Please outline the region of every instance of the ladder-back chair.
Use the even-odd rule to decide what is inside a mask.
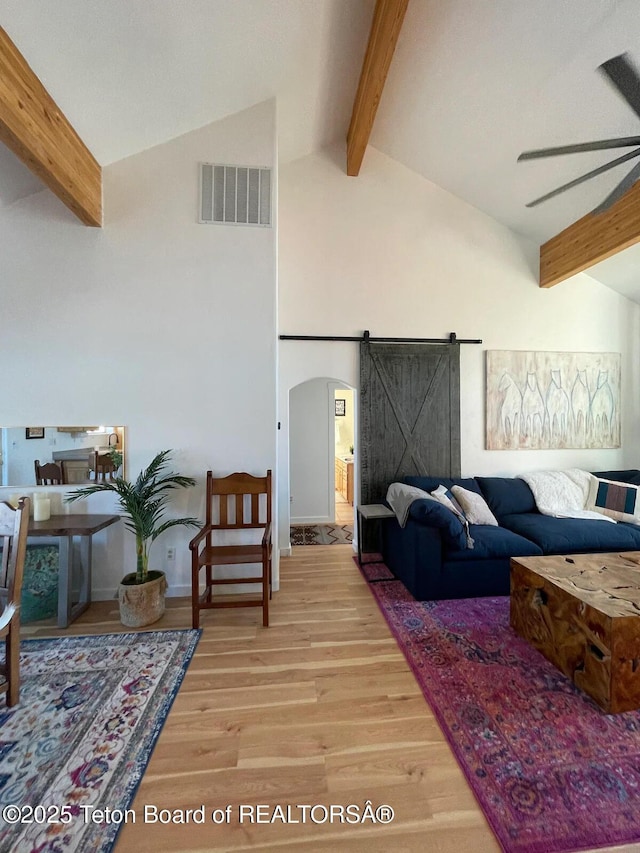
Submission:
[[[272,558],[272,471],[268,470],[266,476],[259,477],[244,473],[235,473],[223,478],[215,478],[211,471],[207,472],[205,525],[189,544],[192,555],[192,619],[194,628],[199,628],[200,610],[228,607],[254,606],[263,608],[263,626],[269,625],[269,600],[271,596]],[[261,599],[246,594],[238,599],[223,595],[214,600],[213,587],[217,585],[262,583]],[[220,566],[235,566],[244,564],[261,564],[260,576],[214,578],[214,568]],[[255,544],[222,544],[219,540],[228,541],[230,534],[222,531],[247,531],[252,529],[263,530],[261,541]],[[200,571],[205,568],[205,590],[200,594]]]
[[[0,664],[0,692],[6,693],[6,704],[10,707],[18,703],[20,686],[19,660],[20,634],[20,605],[29,519],[30,501],[29,497],[21,497],[16,510],[6,502],[0,502],[0,542],[2,549],[0,568],[0,601],[3,607],[0,617],[0,639],[4,640],[5,651],[4,662]]]
[[[101,453],[94,450],[91,461],[91,468],[94,473],[94,478],[96,482],[110,480],[114,479],[115,470],[115,466],[111,456],[107,453]]]
[[[41,464],[37,458],[34,462],[36,485],[64,485],[66,481],[64,467],[62,463],[59,464],[54,462]]]

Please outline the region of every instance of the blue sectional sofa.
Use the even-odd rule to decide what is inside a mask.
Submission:
[[[430,477],[405,477],[403,482],[431,492],[441,484],[449,488],[456,485],[482,494],[500,526],[470,525],[469,531],[474,541],[474,548],[461,547],[460,536],[447,525],[436,526],[425,501],[417,500],[411,506],[406,526],[402,529],[394,517],[385,526],[383,555],[387,565],[418,601],[509,594],[510,557],[584,553],[599,553],[640,550],[640,526],[620,522],[615,524],[595,520],[551,517],[538,513],[533,494],[525,481],[519,478],[485,477],[455,479]],[[599,477],[640,486],[640,469],[594,473]]]

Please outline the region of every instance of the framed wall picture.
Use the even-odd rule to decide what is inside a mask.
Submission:
[[[346,416],[346,399],[340,398],[335,398],[335,416]]]
[[[45,436],[45,427],[26,427],[26,439],[43,439]]]
[[[591,352],[504,351],[488,350],[486,354],[486,450],[621,448],[621,353]]]

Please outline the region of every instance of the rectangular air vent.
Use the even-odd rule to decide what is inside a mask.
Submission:
[[[201,163],[200,168],[200,195],[199,222],[204,223],[267,226],[271,226],[271,169]]]

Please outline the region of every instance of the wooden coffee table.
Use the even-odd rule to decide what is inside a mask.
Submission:
[[[536,648],[600,706],[608,714],[640,708],[640,552],[521,558],[511,559],[511,595],[510,618],[512,628]]]

